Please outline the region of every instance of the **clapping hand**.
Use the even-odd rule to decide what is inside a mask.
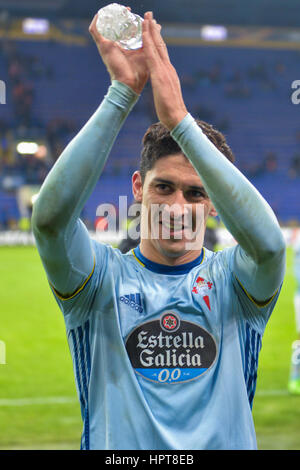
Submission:
[[[107,39],[102,36],[96,28],[97,14],[96,14],[88,29],[95,42],[99,52],[112,80],[117,80],[125,84],[135,91],[138,94],[140,94],[148,80],[149,76],[149,71],[145,59],[143,48],[135,50],[127,50],[123,48],[115,42]]]
[[[133,89],[133,90],[140,95],[150,76],[152,86],[154,102],[158,118],[165,126],[171,130],[184,118],[187,112],[182,95],[180,83],[177,73],[170,60],[166,45],[160,33],[161,27],[153,17],[152,12],[145,12],[142,30],[143,47],[136,50],[127,50],[123,48],[115,42],[104,38],[98,31],[96,27],[97,17],[96,14],[89,28],[89,30],[96,44],[103,61],[106,66],[112,80],[118,80]]]
[[[177,73],[170,60],[166,45],[160,33],[160,27],[155,21],[151,12],[147,12],[144,17],[142,39],[143,37],[143,48],[147,65],[150,75],[155,106],[158,118],[169,130],[173,129],[185,116],[188,112],[185,106],[182,95],[180,82]]]

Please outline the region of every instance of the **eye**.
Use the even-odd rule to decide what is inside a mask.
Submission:
[[[207,198],[205,191],[201,190],[190,190],[189,192],[188,190],[187,197],[190,199],[200,199]]]
[[[163,193],[170,192],[171,190],[170,186],[166,184],[162,183],[160,183],[156,185],[156,189],[157,188],[159,192]]]

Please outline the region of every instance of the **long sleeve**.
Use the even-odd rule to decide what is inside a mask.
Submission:
[[[255,299],[262,302],[270,298],[279,287],[283,280],[285,265],[285,243],[280,227],[274,214],[270,207],[260,194],[238,169],[217,149],[201,130],[189,113],[172,131],[171,134],[196,169],[208,194],[223,222],[238,243],[235,254],[234,273],[250,295]]]
[[[85,227],[79,218],[81,212],[85,204],[102,172],[108,156],[115,140],[130,111],[136,102],[139,96],[123,83],[113,81],[105,97],[97,110],[80,131],[64,150],[45,180],[33,208],[32,224],[37,246],[49,280],[53,287],[60,293],[66,296],[78,289],[91,273],[93,268],[94,260],[91,240]]]

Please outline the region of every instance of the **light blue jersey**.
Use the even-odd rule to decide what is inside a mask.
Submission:
[[[84,425],[82,439],[82,449],[191,449],[256,449],[256,441],[251,411],[255,389],[261,338],[282,284],[285,270],[285,241],[272,209],[251,184],[212,143],[189,113],[170,133],[195,168],[209,197],[226,227],[237,242],[237,246],[217,253],[206,251],[195,261],[172,268],[154,263],[144,258],[138,248],[126,255],[110,247],[93,242],[79,216],[102,171],[116,137],[139,96],[121,82],[113,81],[105,97],[93,115],[65,149],[48,175],[33,206],[32,227],[45,272],[64,315]]]
[[[297,291],[299,295],[300,293],[300,235],[299,233],[294,246],[294,268],[297,284]]]
[[[256,441],[251,410],[256,384],[258,361],[262,335],[278,294],[264,307],[259,307],[249,297],[233,274],[231,268],[234,251],[239,248],[232,248],[216,253],[204,250],[202,255],[193,262],[173,268],[146,260],[138,248],[126,255],[108,246],[94,242],[95,266],[93,272],[82,289],[68,300],[57,299],[64,314],[84,426],[82,437],[82,449],[256,449]]]

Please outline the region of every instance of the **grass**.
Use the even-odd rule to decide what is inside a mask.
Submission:
[[[6,343],[6,365],[0,365],[0,400],[4,398],[65,397],[76,397],[72,365],[67,343],[63,318],[49,288],[37,251],[31,247],[9,247],[0,249],[1,264],[0,266],[1,292],[0,339]],[[80,410],[76,400],[75,403],[22,406],[0,406],[0,448],[39,448],[49,444],[60,447],[60,443],[64,442],[67,448],[79,448],[81,425]]]
[[[300,449],[300,396],[292,396],[287,393],[287,386],[290,369],[291,346],[296,337],[293,298],[296,285],[293,270],[293,253],[289,249],[287,261],[287,272],[280,296],[273,313],[268,323],[263,340],[262,350],[260,355],[257,388],[257,394],[255,398],[253,412],[259,448],[264,449],[296,450]],[[272,391],[278,391],[278,395],[271,396]]]
[[[77,401],[72,365],[65,333],[64,322],[60,311],[50,291],[40,259],[34,247],[0,247],[0,260],[1,297],[0,306],[0,340],[4,341],[6,346],[6,364],[0,366],[0,449],[79,449],[82,425],[79,405]],[[300,397],[291,396],[286,392],[290,365],[291,344],[295,338],[295,326],[293,306],[293,296],[295,284],[292,268],[292,252],[289,250],[287,275],[279,300],[266,329],[260,356],[257,389],[253,410],[259,449],[300,450]],[[47,404],[1,406],[1,400],[26,398],[35,399],[42,396],[51,401]],[[67,397],[69,401],[58,403],[52,402],[52,397]]]

